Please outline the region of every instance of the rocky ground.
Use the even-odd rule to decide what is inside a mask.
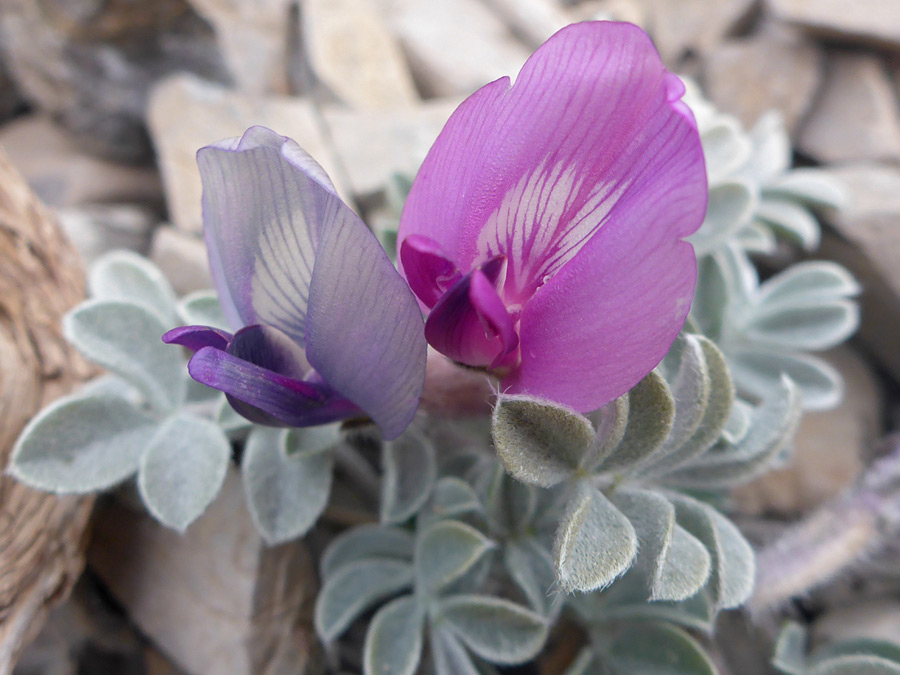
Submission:
[[[895,0],[584,0],[318,0],[5,0],[0,6],[0,145],[59,219],[88,262],[110,248],[128,247],[151,256],[182,293],[210,286],[200,228],[200,183],[193,155],[199,147],[261,123],[295,139],[325,166],[343,196],[376,228],[396,217],[389,196],[394,173],[412,175],[454,107],[481,84],[517,71],[532,50],[564,24],[594,17],[636,22],[649,30],[670,69],[696,78],[714,103],[750,127],[762,113],[775,107],[785,115],[799,164],[822,165],[845,185],[849,203],[841,211],[824,214],[827,232],[817,256],[835,259],[851,269],[864,285],[862,325],[858,338],[828,356],[848,381],[845,402],[835,411],[807,414],[798,435],[796,463],[740,490],[736,500],[747,516],[775,527],[808,511],[848,486],[872,458],[876,439],[900,422],[897,399],[900,374],[900,10]],[[189,621],[164,629],[144,599],[115,586],[103,551],[91,552],[92,569],[69,602],[60,609],[15,672],[50,674],[200,673],[179,630],[202,640],[202,629]],[[864,623],[895,638],[900,624],[900,599],[885,597],[862,609],[842,610],[840,600],[813,598],[824,610],[816,630],[825,635],[846,634]],[[251,579],[260,567],[260,541],[243,541],[240,555],[254,556],[255,564],[226,571],[241,582],[235,594],[258,592]],[[241,606],[223,628],[250,639],[259,629],[255,605]],[[279,580],[309,574],[308,566],[282,565]],[[124,603],[141,632],[120,612]],[[250,673],[235,658],[233,673]]]

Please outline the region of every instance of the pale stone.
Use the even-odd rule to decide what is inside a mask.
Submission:
[[[513,36],[504,23],[479,0],[381,0],[387,9],[391,27],[400,40],[420,89],[429,97],[468,95],[485,84],[503,76],[515,76],[530,54],[530,50]]]
[[[835,409],[823,412],[804,412],[794,440],[795,449],[789,466],[768,473],[735,491],[734,498],[743,513],[785,516],[798,516],[834,497],[854,483],[864,469],[868,451],[881,434],[882,397],[877,380],[866,362],[849,347],[842,346],[822,356],[841,373],[846,386],[842,403]]]
[[[745,39],[725,41],[704,57],[705,91],[710,98],[721,110],[737,115],[746,128],[751,128],[762,114],[773,109],[781,112],[789,132],[793,132],[808,110],[822,79],[824,56],[821,49],[811,41],[779,31],[766,30]]]
[[[396,172],[413,177],[442,128],[459,103],[461,99],[438,99],[424,102],[415,109],[389,112],[367,111],[353,111],[337,108],[323,109],[323,117],[341,162],[346,169],[349,183],[354,194],[365,198],[384,189],[391,175]]]
[[[647,0],[650,17],[651,34],[662,57],[668,64],[674,64],[689,50],[702,53],[711,49],[720,41],[743,25],[751,16],[756,5],[756,0],[681,0],[674,2],[670,0]]]
[[[897,262],[900,258],[900,168],[888,164],[868,163],[856,163],[838,167],[828,167],[827,173],[842,184],[848,198],[848,204],[839,211],[827,212],[826,219],[846,241],[839,241],[833,237],[823,239],[822,254],[841,263],[850,269],[865,290],[860,299],[862,321],[859,334],[864,343],[896,379],[900,380],[900,351],[896,348],[900,340],[900,267]]]
[[[890,599],[872,600],[832,610],[818,618],[813,625],[811,637],[814,644],[832,644],[839,641],[863,639],[868,640],[881,640],[900,645],[900,602]]]
[[[320,80],[342,101],[353,107],[363,109],[390,109],[411,107],[419,100],[412,77],[401,50],[373,0],[303,0],[301,21],[305,48],[311,67]]]
[[[154,211],[130,204],[95,204],[78,207],[70,207],[57,210],[57,220],[69,239],[75,246],[88,266],[101,255],[116,249],[128,249],[143,254],[147,254],[153,230],[159,221],[159,217]]]
[[[323,136],[313,104],[307,99],[284,97],[256,97],[229,90],[188,75],[172,77],[156,86],[151,96],[148,119],[163,178],[170,219],[178,228],[197,233],[202,229],[201,206],[201,184],[195,156],[199,148],[225,138],[239,136],[250,126],[262,125],[293,139],[322,165],[342,196],[346,195],[331,149]]]
[[[227,66],[239,89],[251,94],[286,94],[290,92],[289,75],[289,65],[291,45],[290,20],[294,0],[189,0],[195,9],[214,26],[217,40]]]
[[[645,3],[638,0],[587,0],[570,7],[566,7],[565,10],[570,23],[584,21],[601,20],[622,21],[635,24],[647,30],[650,22],[649,10]]]
[[[900,113],[890,80],[881,61],[874,55],[839,51],[831,56],[825,84],[816,106],[799,134],[798,146],[801,151],[825,163],[871,159],[900,160]]]
[[[76,146],[68,132],[56,124],[47,115],[35,114],[21,117],[0,128],[0,144],[12,162],[45,204],[56,207],[80,206],[92,203],[131,202],[154,207],[162,207],[163,201],[162,187],[157,172],[151,169],[141,168],[104,159],[86,153]]]
[[[148,515],[112,499],[97,511],[88,562],[133,621],[179,667],[191,675],[255,675],[259,673],[311,673],[316,649],[310,615],[315,593],[315,576],[311,560],[302,541],[267,548],[255,530],[245,503],[239,474],[231,469],[220,494],[203,515],[182,534],[161,526]]]
[[[198,235],[168,226],[160,226],[154,233],[149,257],[162,271],[179,295],[185,295],[194,291],[214,288],[210,273],[206,247],[203,239]]]
[[[486,0],[504,20],[508,24],[515,34],[519,36],[534,49],[538,47],[556,32],[571,22],[556,0]]]
[[[767,0],[770,11],[778,18],[801,26],[820,36],[838,38],[844,41],[851,40],[867,44],[892,48],[900,48],[900,4],[895,0],[856,0],[849,4],[847,0]]]

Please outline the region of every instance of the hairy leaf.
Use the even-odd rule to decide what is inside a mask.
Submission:
[[[619,632],[609,648],[607,657],[614,666],[616,673],[651,673],[655,675],[717,675],[717,671],[709,656],[696,640],[683,630],[664,623],[646,622],[637,627],[627,627]]]
[[[775,647],[775,652],[771,663],[774,668],[784,675],[805,675],[806,669],[805,657],[807,637],[805,629],[794,621],[784,627],[779,634]]]
[[[382,482],[380,520],[385,523],[399,523],[414,515],[429,497],[437,475],[437,467],[434,446],[425,436],[408,429],[404,434],[394,441],[385,442],[382,447],[382,463],[384,474]]]
[[[814,206],[833,208],[841,208],[846,200],[840,185],[832,178],[818,169],[801,168],[789,171],[767,182],[764,188],[765,194],[790,198],[806,202]]]
[[[242,464],[243,482],[251,517],[264,539],[271,544],[279,543],[301,536],[313,526],[326,505],[331,488],[333,460],[331,453],[323,453],[306,458],[290,456],[286,452],[287,430],[256,427],[246,442]]]
[[[763,307],[775,306],[801,308],[810,304],[855,296],[861,291],[861,287],[852,275],[843,267],[835,263],[827,261],[809,261],[793,265],[760,285],[757,301]]]
[[[126,479],[136,471],[141,457],[157,431],[160,422],[135,408],[126,400],[115,396],[99,394],[91,397],[67,397],[59,399],[38,413],[23,430],[13,449],[8,470],[11,475],[30,486],[55,493],[87,493],[108,488]]]
[[[398,528],[379,525],[362,525],[346,531],[334,538],[323,554],[320,561],[320,575],[326,580],[346,565],[363,559],[378,558],[411,562],[413,557],[413,537],[406,531]]]
[[[81,304],[64,317],[63,324],[65,336],[85,357],[115,373],[138,388],[156,410],[166,412],[174,410],[182,401],[185,393],[184,364],[179,350],[162,342],[160,337],[167,329],[166,324],[154,313],[140,305],[110,300],[93,300]]]
[[[365,675],[414,675],[420,661],[423,643],[422,631],[423,615],[422,609],[416,598],[405,596],[393,601],[379,610],[373,618],[366,635],[363,658]]]
[[[760,350],[743,349],[730,352],[728,356],[732,374],[739,390],[759,399],[765,399],[777,388],[783,375],[787,375],[800,388],[804,410],[824,410],[832,408],[840,402],[843,392],[843,382],[839,373],[831,366],[820,359],[802,354]]]
[[[177,313],[185,325],[200,325],[213,327],[228,331],[230,327],[222,311],[217,294],[213,291],[206,290],[194,292],[184,297],[177,305]]]
[[[378,601],[410,587],[413,581],[413,572],[411,564],[397,560],[377,559],[363,559],[346,564],[328,578],[316,599],[314,621],[316,632],[320,639],[327,644],[333,642],[363,612]]]
[[[543,616],[551,615],[559,608],[562,598],[556,583],[556,569],[552,555],[532,537],[524,537],[508,542],[504,549],[504,563],[509,573],[533,608]]]
[[[859,308],[856,302],[848,300],[809,301],[802,306],[781,305],[759,308],[750,319],[745,329],[745,335],[756,343],[778,349],[803,350],[825,350],[842,342],[854,333],[859,324]]]
[[[222,430],[214,422],[186,413],[178,413],[165,421],[154,436],[141,459],[138,475],[138,486],[142,499],[153,516],[162,523],[183,532],[206,508],[219,492],[231,460],[231,445]]]
[[[466,482],[459,478],[448,476],[440,479],[436,482],[431,498],[430,510],[432,515],[438,518],[453,518],[466,514],[481,511],[482,506],[473,488]]]
[[[558,404],[522,395],[511,396],[501,395],[494,409],[492,424],[492,435],[500,460],[509,472],[519,480],[543,487],[549,487],[565,480],[577,469],[586,452],[594,445],[595,432],[589,420],[576,412]]]
[[[809,670],[807,675],[900,675],[900,664],[874,656],[842,656],[819,664]]]
[[[289,430],[284,441],[286,453],[291,457],[299,459],[308,458],[333,450],[341,441],[340,423],[329,424],[303,428],[294,428]]]
[[[594,471],[603,460],[619,446],[626,432],[630,407],[628,394],[619,397],[588,416],[596,428],[596,438],[593,446],[583,459],[582,466],[588,472]]]
[[[440,628],[436,629],[432,626],[430,633],[430,647],[436,675],[480,675],[479,671],[469,655],[465,648],[452,631]]]
[[[704,221],[699,230],[688,239],[694,246],[699,257],[717,248],[734,235],[738,230],[749,222],[758,204],[758,195],[755,186],[748,181],[741,179],[727,179],[710,186],[708,207]]]
[[[546,638],[547,628],[545,621],[537,614],[519,605],[503,599],[485,595],[455,595],[438,601],[435,610],[436,619],[453,631],[467,647],[480,656],[493,663],[505,665],[512,665],[522,663],[534,657],[541,648]]]
[[[100,300],[111,300],[140,305],[145,309],[156,315],[167,329],[177,325],[178,319],[175,313],[176,297],[171,285],[159,268],[142,256],[131,251],[119,250],[104,255],[97,259],[91,267],[88,277],[88,285],[91,297]]]
[[[597,489],[582,482],[572,496],[559,525],[554,550],[559,582],[565,590],[587,592],[605,587],[622,574],[631,566],[637,551],[637,538],[633,527],[627,518]]]
[[[434,593],[464,574],[494,546],[493,542],[473,527],[458,521],[444,520],[433,523],[418,535],[415,544],[415,565],[418,589],[426,593]]]
[[[813,250],[818,247],[821,237],[821,231],[817,220],[807,209],[791,201],[774,197],[767,197],[761,201],[756,210],[756,217],[774,228],[780,233],[795,241],[808,250]]]

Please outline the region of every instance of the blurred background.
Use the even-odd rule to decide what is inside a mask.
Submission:
[[[106,251],[124,246],[150,256],[182,293],[211,286],[200,231],[200,183],[193,156],[198,148],[260,123],[295,139],[326,168],[342,195],[378,232],[397,224],[396,176],[411,177],[452,110],[478,87],[503,75],[514,75],[531,52],[564,24],[596,18],[630,21],[648,30],[670,70],[694,78],[717,108],[735,115],[748,129],[769,109],[783,113],[798,165],[818,165],[844,184],[847,206],[824,214],[825,236],[815,257],[838,260],[863,283],[861,331],[854,342],[827,355],[847,380],[845,401],[836,411],[806,414],[798,435],[796,463],[741,489],[736,497],[751,532],[775,530],[831,498],[853,483],[878,452],[873,442],[900,422],[900,96],[900,0],[497,0],[0,0],[0,146],[57,218],[87,263]],[[102,533],[89,554],[90,572],[20,662],[16,674],[106,674],[203,672],[178,660],[178,644],[199,646],[205,629],[169,615],[115,586],[115,561],[104,548]],[[849,614],[833,599],[867,581],[852,577],[825,599],[812,596],[807,603],[827,619],[822,630],[848,631],[864,617],[871,632],[900,636],[900,602],[891,593]],[[279,627],[256,622],[257,606],[226,629],[277,652]],[[799,255],[787,248],[762,261],[763,268],[778,269]],[[289,579],[311,575],[309,563],[294,563]],[[234,661],[234,673],[262,672]],[[164,658],[152,642],[168,645]]]

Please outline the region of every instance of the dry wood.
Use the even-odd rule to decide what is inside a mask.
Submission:
[[[15,439],[29,419],[46,404],[72,390],[92,373],[92,369],[66,342],[61,333],[61,316],[84,297],[84,278],[80,260],[51,217],[7,159],[0,152],[0,466],[6,467]],[[0,675],[9,673],[23,647],[36,635],[49,609],[65,598],[83,568],[87,525],[92,499],[69,497],[61,498],[28,488],[3,474],[0,478]]]

